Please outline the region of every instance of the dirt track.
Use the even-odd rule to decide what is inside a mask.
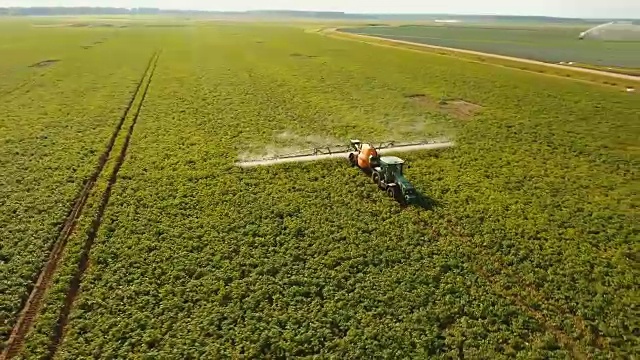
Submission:
[[[142,97],[129,127],[118,157],[109,179],[101,201],[86,240],[79,260],[78,267],[71,280],[69,286],[69,290],[67,294],[57,322],[49,349],[48,359],[54,359],[65,333],[71,310],[80,291],[80,287],[83,276],[89,265],[89,258],[91,250],[102,222],[103,217],[118,176],[119,171],[124,163],[133,133],[153,79],[157,65],[161,52],[156,52],[152,57],[153,65],[144,72],[149,75],[146,85],[142,91]]]
[[[636,76],[615,73],[585,68],[568,66],[527,59],[494,54],[462,49],[445,47],[401,40],[397,40],[384,37],[385,35],[379,35],[375,34],[371,35],[366,35],[351,33],[340,32],[338,29],[329,29],[326,31],[347,35],[356,38],[369,39],[379,41],[381,40],[395,43],[422,47],[439,50],[443,50],[492,58],[542,66],[559,69],[585,73],[632,81],[640,82],[640,77]]]
[[[74,232],[77,224],[95,184],[101,175],[114,149],[116,141],[140,91],[153,63],[155,53],[149,61],[148,65],[116,127],[110,138],[106,148],[100,156],[97,167],[87,180],[82,190],[77,196],[73,206],[65,220],[55,243],[43,268],[38,276],[35,284],[14,325],[5,349],[0,355],[0,360],[10,359],[18,355],[24,343],[25,337],[31,329],[42,304],[46,293],[52,283],[54,274],[58,267],[68,240]],[[128,134],[127,139],[131,136]]]

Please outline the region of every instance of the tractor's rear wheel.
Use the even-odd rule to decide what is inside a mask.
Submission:
[[[349,161],[352,166],[357,166],[357,157],[354,153],[350,153],[349,156]]]
[[[377,184],[381,183],[380,182],[380,175],[379,173],[374,171],[372,174],[372,181]]]

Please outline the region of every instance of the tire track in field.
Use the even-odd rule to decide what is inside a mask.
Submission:
[[[510,301],[527,314],[533,318],[547,331],[551,333],[556,340],[571,352],[574,359],[586,359],[587,355],[580,350],[574,340],[561,329],[549,321],[542,312],[532,307],[517,294],[512,294],[506,291],[498,284],[498,280],[487,272],[482,266],[476,264],[471,267],[489,286],[494,293]]]
[[[472,269],[483,279],[488,283],[496,294],[508,299],[526,311],[539,322],[549,331],[552,332],[557,339],[571,350],[575,358],[586,358],[587,356],[577,349],[577,344],[575,340],[567,335],[565,331],[554,325],[549,322],[541,311],[529,305],[524,299],[523,295],[544,301],[547,306],[559,317],[570,319],[576,329],[586,336],[591,336],[591,339],[583,338],[577,341],[588,340],[590,345],[600,350],[604,350],[608,345],[608,341],[604,339],[597,329],[592,329],[581,316],[576,315],[564,306],[560,304],[550,304],[548,296],[542,293],[530,284],[522,283],[520,294],[509,292],[503,289],[499,284],[498,275],[489,274],[481,264],[475,264]],[[492,256],[481,251],[477,255],[484,259],[488,259]]]
[[[128,149],[133,132],[141,111],[154,75],[161,52],[158,52],[154,54],[155,60],[151,68],[149,77],[142,94],[142,97],[128,131],[105,190],[95,217],[93,221],[83,248],[76,272],[70,281],[69,290],[65,299],[64,305],[60,312],[56,327],[53,332],[46,359],[53,359],[55,356],[65,334],[71,310],[80,291],[82,278],[88,266],[90,253],[103,219],[104,213],[109,202],[120,169],[124,163],[127,155]]]
[[[6,91],[0,94],[0,98],[11,95],[12,94],[21,90],[22,89],[35,83],[35,80],[27,80],[12,89]]]
[[[481,279],[485,281],[493,293],[509,301],[526,314],[534,319],[548,332],[566,349],[570,351],[572,358],[579,359],[586,359],[590,357],[583,350],[579,348],[578,342],[570,336],[567,332],[551,321],[539,310],[533,307],[520,295],[508,291],[501,286],[497,275],[493,275],[487,272],[484,265],[491,255],[476,249],[477,251],[470,261],[470,267]],[[573,314],[566,309],[555,305],[548,304],[559,317],[570,318],[576,328],[585,334],[589,334],[593,336],[594,340],[591,345],[601,350],[605,348],[606,342],[599,334],[589,330],[584,321],[580,316]],[[524,288],[525,292],[538,298],[547,301],[547,297],[542,295],[539,291],[530,286],[525,284]],[[454,235],[464,240],[465,243],[470,243],[471,239],[468,235],[464,235],[460,229],[450,224]]]
[[[39,80],[51,71],[49,67],[48,69],[42,70],[38,73],[30,76],[25,79],[20,83],[11,89],[5,90],[4,92],[0,92],[0,99],[19,92],[23,90],[27,90],[27,93],[37,84]]]
[[[149,61],[145,70],[129,102],[110,138],[106,148],[100,156],[98,164],[93,172],[85,182],[84,186],[75,198],[73,205],[66,217],[60,229],[59,234],[50,251],[48,259],[38,275],[34,286],[28,298],[24,304],[7,342],[6,347],[0,356],[0,360],[10,359],[18,354],[23,345],[25,337],[32,327],[34,320],[40,309],[44,295],[51,284],[55,272],[58,267],[61,255],[69,238],[74,231],[77,221],[81,215],[88,198],[97,180],[101,174],[111,154],[117,138],[128,115],[133,107],[134,102],[152,65],[155,53]]]

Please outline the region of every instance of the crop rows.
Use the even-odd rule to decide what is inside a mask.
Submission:
[[[121,121],[121,115],[144,67],[146,49],[142,47],[129,53],[133,58],[142,55],[140,63],[133,64],[130,59],[107,59],[106,54],[126,50],[122,45],[115,43],[101,51],[76,57],[73,53],[66,53],[65,60],[43,74],[36,69],[31,71],[41,74],[29,86],[4,97],[1,107],[4,115],[0,132],[2,139],[0,169],[4,176],[0,188],[2,203],[0,235],[3,239],[0,248],[1,261],[0,282],[0,317],[2,345],[3,351],[20,312],[26,306],[30,293],[37,295],[29,301],[38,300],[42,289],[33,285],[43,283],[41,276],[46,278],[51,273],[42,271],[50,255],[54,258],[48,264],[53,264],[66,238],[73,232],[74,220],[82,210],[89,190],[103,166]],[[12,86],[19,86],[21,79],[13,83],[7,82]],[[27,69],[32,59],[22,64]],[[54,39],[61,34],[50,34]],[[14,46],[25,46],[22,42]]]
[[[640,69],[640,60],[636,54],[640,49],[640,41],[619,41],[577,40],[580,32],[586,30],[578,27],[558,28],[548,28],[540,27],[517,29],[491,28],[476,26],[402,26],[400,27],[374,27],[345,29],[346,32],[373,35],[391,39],[498,54],[554,63],[563,62],[572,62],[595,65],[605,67],[609,66],[632,69]]]
[[[74,31],[70,29],[60,29],[53,31],[49,28],[42,28],[25,21],[4,19],[0,24],[0,41],[3,45],[0,49],[0,74],[3,80],[0,86],[0,99],[15,93],[21,93],[36,85],[41,77],[65,62],[73,62],[79,57],[86,58],[79,44],[90,42],[100,38],[113,36],[111,32],[94,30]],[[58,60],[58,63],[40,67],[34,65],[47,60]]]
[[[128,143],[127,160],[120,168],[115,158],[105,166],[118,180],[100,179],[77,228],[87,230],[74,233],[22,354],[25,359],[47,355],[70,284],[84,255],[89,258],[56,351],[56,358],[201,357],[290,357],[294,356],[412,358],[507,358],[626,357],[638,352],[636,301],[639,277],[634,262],[638,229],[637,170],[637,96],[605,88],[501,68],[327,38],[292,28],[257,25],[192,25],[186,28],[152,30],[164,51],[131,140],[117,139],[116,148]],[[402,208],[376,189],[370,180],[341,160],[250,169],[233,166],[242,153],[267,153],[275,148],[301,148],[315,142],[428,138],[440,135],[452,137],[458,145],[453,149],[402,154],[412,166],[406,176],[433,206]],[[459,119],[406,98],[411,94],[458,99],[483,106],[473,118]],[[90,253],[83,252],[83,245],[96,234]],[[108,191],[108,206],[101,213],[100,199]],[[92,232],[95,213],[101,221],[97,233]]]
[[[63,223],[61,231],[37,280],[25,305],[9,339],[9,344],[6,350],[6,357],[9,358],[15,355],[20,348],[26,334],[30,329],[35,316],[39,310],[44,295],[50,286],[51,281],[63,251],[69,238],[74,231],[77,222],[96,182],[100,176],[111,154],[117,138],[138,93],[154,59],[152,57],[146,70],[125,110],[109,140],[106,148],[99,158],[97,167],[88,179],[80,192],[76,197],[73,207]],[[126,143],[122,150],[126,152]],[[127,136],[130,137],[132,127]],[[120,158],[125,157],[121,152]]]
[[[48,272],[49,283],[41,285],[41,290],[38,295],[41,299],[47,293],[43,306],[39,303],[26,308],[24,311],[39,312],[39,318],[33,327],[33,317],[16,329],[16,338],[12,341],[5,357],[10,358],[18,354],[26,337],[27,347],[21,354],[26,357],[53,358],[59,344],[62,339],[70,310],[78,293],[83,274],[88,265],[90,251],[101,223],[102,217],[108,204],[112,189],[117,179],[118,172],[125,160],[129,144],[155,71],[160,54],[154,52],[118,124],[107,149],[101,158],[99,167],[87,186],[92,185],[84,194],[83,204],[89,203],[89,211],[84,214],[80,211],[73,219],[73,226],[80,230],[67,233],[63,244],[60,248],[54,265],[49,265],[44,271]],[[114,148],[119,149],[117,156],[111,152]],[[126,131],[121,131],[124,125],[128,125]],[[65,247],[68,241],[72,242],[69,248]],[[55,271],[57,276],[51,281]],[[129,112],[135,108],[135,112]],[[61,261],[62,266],[58,266]]]

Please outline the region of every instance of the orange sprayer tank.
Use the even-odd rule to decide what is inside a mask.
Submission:
[[[370,168],[371,164],[370,163],[370,158],[372,157],[376,157],[378,156],[377,152],[375,148],[368,144],[362,144],[361,150],[358,156],[358,166],[361,168],[366,169]]]

